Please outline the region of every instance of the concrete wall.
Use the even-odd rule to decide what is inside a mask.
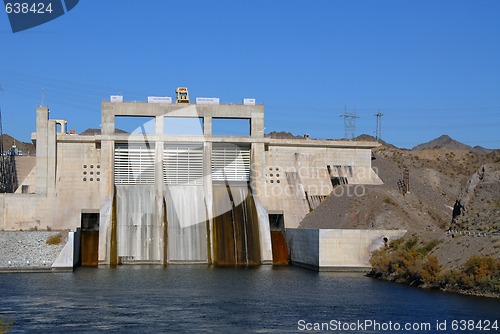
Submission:
[[[51,212],[51,203],[45,196],[41,196],[34,194],[0,194],[0,229],[5,231],[26,230],[37,228],[38,229],[46,229],[48,225],[50,228],[50,222],[47,218]]]
[[[286,236],[292,263],[298,265],[321,271],[362,271],[367,270],[371,267],[369,262],[372,252],[384,245],[383,237],[387,238],[388,241],[402,237],[407,232],[404,230],[365,230],[343,229],[294,229],[286,228]]]
[[[204,136],[210,136],[212,131],[212,118],[243,118],[250,119],[250,131],[251,137],[260,138],[264,136],[264,105],[243,105],[231,104],[209,105],[181,104],[166,104],[144,103],[131,102],[117,103],[103,101],[101,106],[102,112],[102,135],[113,135],[115,129],[114,120],[115,116],[152,116],[156,117],[156,124],[163,123],[163,117],[195,117],[204,118]],[[157,130],[155,134],[159,134]]]
[[[94,141],[82,142],[63,141],[63,139],[72,139],[67,135],[58,135],[57,152],[57,162],[54,192],[54,211],[52,217],[51,227],[58,229],[74,229],[81,226],[81,214],[82,210],[99,210],[100,206],[100,194],[99,189],[102,178],[100,162],[100,149]]]
[[[335,147],[333,142],[329,144],[334,147],[315,147],[313,141],[298,140],[305,146],[287,146],[288,142],[280,144],[275,142],[270,144],[265,155],[266,165],[262,179],[266,181],[263,187],[264,202],[270,211],[283,211],[286,228],[295,228],[311,209],[308,198],[316,197],[323,198],[329,195],[333,191],[328,165],[333,170],[335,165],[344,166],[352,166],[352,173],[347,176],[350,184],[381,184],[382,182],[371,168],[371,147],[352,147],[347,146]],[[289,141],[291,145],[294,141]],[[310,145],[306,146],[308,141]]]
[[[287,228],[285,234],[289,252],[292,263],[313,269],[318,269],[320,264],[319,253],[320,246],[319,241],[319,230],[313,229],[303,229]]]
[[[80,226],[81,211],[87,209],[100,209],[99,184],[102,179],[100,168],[100,150],[96,148],[96,144],[92,139],[87,142],[81,138],[77,138],[81,141],[72,141],[69,135],[57,134],[57,145],[54,137],[50,158],[41,159],[42,164],[50,160],[51,169],[47,169],[47,175],[42,175],[43,169],[36,168],[36,194],[23,194],[19,192],[15,194],[0,194],[0,206],[3,210],[0,219],[0,228],[7,230],[31,229],[35,227],[45,229],[49,227],[53,229],[74,229]]]

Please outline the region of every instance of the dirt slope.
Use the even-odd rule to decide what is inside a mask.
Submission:
[[[470,256],[476,254],[500,256],[500,237],[487,237],[465,236],[456,234],[452,237],[447,231],[451,228],[467,231],[500,232],[500,151],[496,150],[486,154],[476,153],[470,150],[441,148],[406,150],[385,146],[374,150],[372,165],[385,184],[378,186],[360,186],[348,185],[336,187],[333,193],[317,208],[306,216],[299,226],[303,228],[339,228],[408,229],[407,236],[416,235],[422,240],[438,239],[442,242],[433,251],[445,267],[454,267],[464,263]],[[409,193],[403,194],[398,184],[403,178],[403,169],[409,170]],[[463,204],[458,216],[455,207],[455,218],[452,225],[454,206],[457,200]]]

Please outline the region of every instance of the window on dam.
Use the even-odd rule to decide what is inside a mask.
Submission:
[[[168,135],[190,136],[199,136],[203,135],[203,118],[198,118],[176,117],[164,117],[164,133]]]
[[[244,118],[215,118],[215,116],[212,120],[212,135],[217,136],[250,136],[251,133],[250,128],[250,119]]]
[[[147,116],[120,116],[116,115],[115,118],[115,131],[119,130],[124,131],[131,134],[155,134],[155,127],[156,121],[155,117]]]

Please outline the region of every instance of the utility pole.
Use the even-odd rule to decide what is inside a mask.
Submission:
[[[360,117],[356,116],[356,111],[348,112],[346,106],[344,109],[344,114],[339,116],[344,118],[344,122],[345,136],[346,139],[350,140],[354,139],[355,135],[355,119]]]
[[[380,109],[377,114],[374,115],[377,117],[376,130],[376,141],[379,142],[380,142],[381,138],[381,119],[384,114],[383,115],[380,111]]]

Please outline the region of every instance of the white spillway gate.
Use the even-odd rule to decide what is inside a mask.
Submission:
[[[119,260],[123,263],[144,262],[160,262],[164,254],[168,263],[181,262],[207,262],[207,234],[208,210],[204,192],[204,153],[203,144],[195,143],[163,143],[161,161],[155,161],[156,154],[155,143],[115,143],[114,175],[117,192],[116,200],[117,218],[117,246]],[[213,181],[248,182],[250,175],[250,146],[225,143],[214,143],[212,148],[211,169]],[[161,163],[162,168],[161,183],[163,183],[163,194],[158,194],[155,185],[155,163]],[[231,204],[227,211],[220,208],[221,204],[217,202],[216,206],[222,214],[231,209]],[[239,205],[245,201],[245,195],[234,204]],[[163,240],[165,231],[168,239]]]

